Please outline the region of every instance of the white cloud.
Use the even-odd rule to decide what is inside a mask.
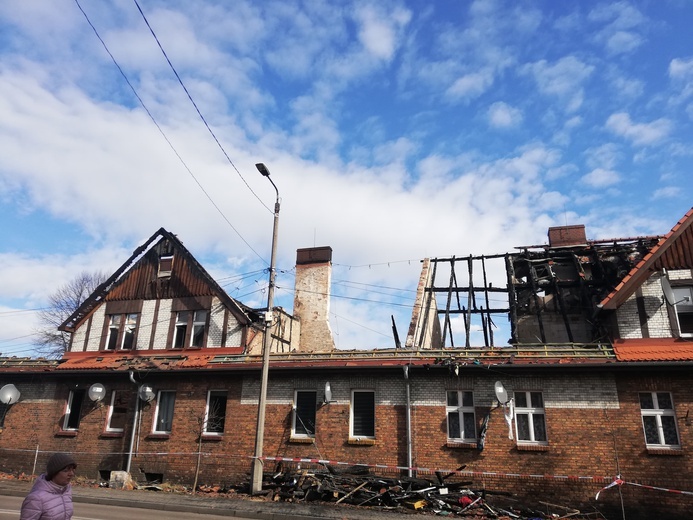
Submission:
[[[586,64],[573,56],[567,56],[550,65],[545,59],[527,65],[522,69],[531,73],[535,80],[541,92],[558,97],[565,103],[568,112],[572,112],[578,109],[582,104],[584,96],[583,83],[590,77],[594,70],[594,66]]]
[[[675,79],[689,79],[693,78],[693,57],[689,58],[676,58],[672,59],[668,67],[668,71],[670,78]]]
[[[478,97],[491,87],[495,78],[491,69],[485,69],[478,72],[466,74],[456,79],[452,85],[448,88],[446,93],[449,97],[457,99],[469,99]]]
[[[601,168],[597,168],[582,177],[582,182],[591,187],[596,189],[608,187],[618,183],[621,179],[620,174],[615,171]]]
[[[680,188],[672,186],[667,186],[655,190],[652,195],[652,200],[666,200],[675,198],[679,198],[682,194]]]
[[[637,8],[626,2],[622,1],[609,4],[603,4],[593,9],[588,15],[588,20],[598,24],[606,24],[595,36],[595,41],[605,46],[608,54],[613,55],[628,53],[636,49],[645,42],[644,37],[637,32],[639,28],[645,26],[647,19]]]
[[[523,115],[521,110],[511,106],[504,102],[494,102],[489,108],[487,112],[488,121],[490,126],[496,128],[507,128],[516,126],[522,122]]]
[[[584,154],[586,158],[586,164],[591,168],[613,169],[620,161],[622,157],[622,154],[618,146],[614,143],[606,143],[599,146],[587,149]]]
[[[668,136],[672,129],[672,122],[664,117],[648,123],[634,123],[631,119],[629,113],[615,113],[608,118],[605,127],[615,134],[630,140],[634,145],[649,145],[654,144],[662,140]]]
[[[377,7],[377,4],[358,6],[354,16],[360,25],[358,31],[360,40],[369,53],[380,59],[387,61],[391,60],[399,44],[403,31],[410,21],[412,16],[411,11],[397,6],[392,10]]]

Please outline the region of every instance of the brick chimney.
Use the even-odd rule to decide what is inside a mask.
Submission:
[[[332,249],[328,246],[298,249],[297,254],[295,283],[294,316],[300,320],[300,336],[298,352],[322,352],[335,350],[334,342],[329,323],[329,312],[331,277],[331,269]]]
[[[564,247],[580,245],[586,245],[585,225],[572,225],[570,226],[566,226],[550,227],[548,231],[549,247]]]

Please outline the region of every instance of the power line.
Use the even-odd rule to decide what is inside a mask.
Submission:
[[[233,225],[215,202],[196,177],[180,155],[141,98],[125,73],[115,58],[80,4],[79,0],[75,0],[75,2],[98,39],[126,82],[141,105],[178,159],[197,185],[224,220],[248,247],[261,261],[268,263],[262,257],[249,243]]]

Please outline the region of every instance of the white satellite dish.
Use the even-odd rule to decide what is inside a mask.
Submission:
[[[494,390],[497,400],[502,404],[506,404],[509,400],[508,394],[501,381],[496,381],[494,385]]]
[[[99,402],[103,400],[106,394],[105,386],[99,383],[95,383],[89,388],[88,392],[88,396],[91,401],[95,402]]]
[[[152,401],[155,397],[155,393],[152,387],[147,385],[140,385],[138,392],[138,397],[142,400],[148,403]]]
[[[331,386],[329,382],[329,381],[325,383],[324,396],[324,403],[328,403],[332,401],[332,395]]]
[[[663,269],[663,273],[660,279],[662,290],[664,294],[666,300],[668,304],[672,306],[677,304],[676,297],[670,284],[667,273],[665,269]]]
[[[17,402],[20,397],[20,393],[18,389],[12,384],[5,384],[0,390],[0,402],[6,405],[11,405]]]

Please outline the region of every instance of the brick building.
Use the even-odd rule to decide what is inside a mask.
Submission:
[[[564,504],[621,518],[621,500],[629,519],[673,516],[691,509],[692,496],[668,491],[693,491],[693,417],[688,416],[693,397],[693,209],[665,236],[588,241],[582,226],[550,229],[548,245],[526,247],[506,255],[425,260],[404,348],[370,351],[336,351],[328,324],[331,248],[298,249],[294,313],[275,308],[271,328],[271,359],[264,442],[265,468],[273,472],[279,464],[318,466],[301,458],[378,465],[377,472],[424,474],[459,469],[457,477],[475,488],[513,492],[521,501]],[[176,237],[161,228],[62,325],[73,336],[70,349],[61,360],[0,359],[0,387],[11,385],[21,393],[18,403],[0,406],[0,470],[32,472],[54,450],[74,452],[83,475],[106,479],[112,470],[128,470],[137,481],[229,483],[247,480],[254,448],[264,323],[262,313],[228,297]],[[501,315],[508,318],[510,343],[496,347],[493,326]],[[504,287],[486,281],[491,259],[503,263],[507,282]],[[620,474],[623,484],[594,495]]]

